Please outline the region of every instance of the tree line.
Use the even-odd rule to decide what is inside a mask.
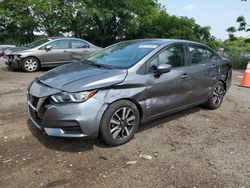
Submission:
[[[0,43],[13,43],[19,45],[29,43],[37,39],[37,35],[54,36],[58,36],[67,34],[88,40],[100,46],[107,46],[119,41],[138,38],[175,38],[191,40],[206,43],[212,47],[216,47],[217,43],[215,39],[210,32],[210,27],[197,24],[194,19],[185,17],[179,17],[168,14],[166,8],[162,6],[155,0],[66,0],[0,0]]]

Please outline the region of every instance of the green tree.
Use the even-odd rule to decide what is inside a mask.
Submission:
[[[237,30],[234,26],[232,26],[226,29],[227,33],[228,31],[229,38],[230,40],[234,40],[236,38],[235,35],[235,34]]]
[[[37,24],[37,28],[36,29],[37,32],[43,32],[48,36],[52,36],[59,35],[61,31],[62,32],[68,30],[68,24],[67,26],[68,19],[72,19],[72,13],[73,15],[75,11],[74,9],[76,5],[77,1],[69,0],[65,1],[59,0],[43,0],[41,4],[41,0],[29,0],[31,12]]]
[[[30,10],[29,3],[25,0],[21,0],[17,1],[13,0],[2,0],[0,3],[0,40],[6,40],[10,42],[10,43],[14,43],[21,44],[31,42],[34,40],[34,34],[33,32],[37,26],[37,24],[34,19],[34,18],[30,12]]]
[[[183,17],[172,16],[167,13],[166,9],[159,4],[156,0],[120,0],[118,1],[112,0],[44,0],[0,0],[0,42],[12,40],[16,43],[22,44],[33,41],[35,37],[34,33],[49,36],[61,35],[69,32],[76,37],[83,38],[101,46],[106,46],[122,40],[141,38],[178,38],[208,43],[211,47],[216,46],[216,40],[210,33],[210,27],[203,27],[197,24],[194,19]]]

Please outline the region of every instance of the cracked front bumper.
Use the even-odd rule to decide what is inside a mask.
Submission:
[[[98,134],[101,118],[107,106],[107,105],[94,99],[90,99],[83,103],[71,104],[56,104],[48,106],[43,116],[41,117],[35,107],[28,102],[29,115],[31,120],[35,126],[41,130],[45,130],[45,131],[49,136],[66,137],[80,137],[97,138]]]
[[[51,100],[50,96],[58,92],[59,91],[44,85],[39,84],[34,82],[29,89],[28,94],[28,106],[29,116],[34,125],[41,130],[44,130],[49,136],[66,137],[77,137],[96,138],[98,135],[100,123],[102,116],[108,105],[105,103],[95,99],[91,98],[84,102],[80,103],[68,103],[56,104]],[[44,96],[44,92],[50,95]]]
[[[13,61],[8,60],[4,63],[8,66],[16,69],[21,69],[21,65],[20,60],[11,60]]]

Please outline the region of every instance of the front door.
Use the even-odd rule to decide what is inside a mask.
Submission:
[[[42,55],[41,60],[44,64],[49,64],[47,65],[54,64],[61,64],[70,62],[71,58],[70,57],[71,55],[69,49],[69,40],[67,39],[63,39],[59,40],[53,41],[50,43],[46,45],[53,47],[48,51],[44,51],[46,52]]]
[[[147,114],[149,118],[152,118],[159,115],[176,110],[187,105],[188,103],[189,92],[191,89],[191,85],[190,76],[186,72],[186,62],[185,47],[182,45],[175,45],[165,49],[161,52],[148,63],[147,86],[147,93],[148,97],[146,102]],[[170,72],[159,75],[161,76],[156,76],[154,72],[156,68],[159,64],[163,64],[163,63],[172,65],[172,69]]]

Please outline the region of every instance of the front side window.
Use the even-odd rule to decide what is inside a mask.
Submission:
[[[86,42],[78,40],[73,40],[72,39],[71,44],[72,49],[78,49],[85,48],[89,48],[89,46]]]
[[[30,48],[34,48],[38,47],[47,42],[51,40],[46,38],[44,39],[37,40],[31,43],[24,46],[25,47]]]
[[[173,46],[168,48],[163,51],[156,57],[151,61],[150,62],[149,68],[149,72],[151,72],[160,64],[168,64],[172,66],[173,68],[180,67],[185,65],[185,60],[184,56],[185,52],[184,51],[184,47],[180,45],[176,46]]]
[[[52,46],[52,49],[68,49],[69,47],[69,41],[67,40],[59,40],[52,42],[49,44],[48,45]]]
[[[189,46],[190,57],[191,59],[191,64],[198,64],[207,63],[209,59],[210,60],[213,56],[213,52],[207,49],[201,47],[195,46]]]

